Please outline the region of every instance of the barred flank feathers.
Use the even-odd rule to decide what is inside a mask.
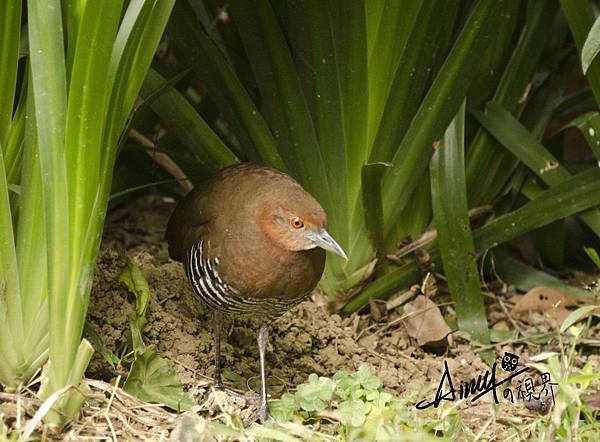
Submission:
[[[195,292],[210,308],[226,313],[249,314],[257,314],[272,317],[280,316],[292,307],[302,301],[303,298],[291,300],[280,300],[272,298],[259,299],[242,296],[238,291],[223,281],[216,271],[219,262],[219,258],[209,259],[203,259],[203,240],[200,243],[191,247],[186,255],[185,270]]]

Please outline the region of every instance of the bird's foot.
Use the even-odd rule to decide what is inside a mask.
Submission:
[[[247,427],[256,422],[257,423],[263,424],[268,421],[273,419],[271,415],[268,412],[267,402],[261,402],[258,407],[256,412],[249,418],[244,422],[244,426]]]
[[[268,407],[266,402],[259,404],[259,406],[257,412],[260,423],[264,423],[272,419],[272,417],[268,412]]]

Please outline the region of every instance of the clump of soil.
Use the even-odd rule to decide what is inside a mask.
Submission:
[[[152,193],[133,201],[124,208],[112,212],[108,221],[98,262],[89,310],[89,321],[103,340],[106,347],[117,354],[127,343],[128,316],[134,310],[134,299],[117,280],[128,254],[145,274],[151,289],[151,299],[146,327],[144,333],[146,343],[155,345],[179,376],[185,388],[199,405],[211,410],[211,384],[214,368],[212,321],[210,311],[194,296],[180,263],[170,260],[163,234],[168,217],[175,204],[172,200]],[[330,377],[341,369],[352,371],[367,363],[388,389],[400,396],[411,395],[417,401],[434,395],[430,389],[439,384],[445,359],[454,379],[467,380],[485,372],[489,368],[473,350],[471,343],[457,335],[455,342],[443,357],[425,352],[411,341],[400,320],[393,328],[387,325],[399,315],[384,317],[380,323],[368,316],[353,315],[345,317],[329,312],[320,303],[310,300],[299,305],[272,324],[267,359],[270,394],[275,397],[305,381],[311,372]],[[224,380],[227,385],[243,391],[258,391],[258,353],[255,338],[258,324],[250,318],[229,318],[225,328],[227,336],[221,346],[225,365]],[[476,434],[490,418],[492,398],[488,395],[476,405],[466,401],[458,405],[459,409],[468,410],[462,417],[464,424]],[[506,429],[501,422],[503,415],[508,423],[516,414],[533,417],[522,405],[501,403],[495,412],[497,417],[485,432],[499,437]],[[115,378],[115,371],[99,357],[95,357],[88,371],[88,377],[109,382]],[[243,418],[253,413],[253,400],[234,402],[234,412]],[[506,351],[523,354],[523,346],[504,345],[493,349],[495,355],[500,356]],[[499,309],[490,315],[496,315],[500,324],[505,318]],[[540,349],[534,347],[525,353],[536,354]]]

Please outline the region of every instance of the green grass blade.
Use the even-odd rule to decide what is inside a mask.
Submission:
[[[326,172],[332,199],[335,203],[334,211],[329,214],[330,223],[338,241],[345,248],[348,243],[348,218],[347,170],[344,125],[342,110],[342,103],[336,49],[333,37],[334,27],[331,11],[318,0],[295,0],[287,3],[288,11],[289,34],[291,38],[291,46],[296,62],[296,66],[303,88],[308,107],[311,113]],[[348,65],[342,68],[349,69]]]
[[[381,180],[390,164],[384,163],[365,164],[362,169],[362,200],[364,209],[365,223],[378,259],[378,266],[386,265],[385,250],[385,245],[383,233],[383,227],[384,223],[383,214],[383,209],[381,195]]]
[[[451,11],[440,15],[440,3],[435,0],[424,2],[415,19],[415,24],[409,37],[402,56],[402,61],[397,69],[384,104],[385,106],[370,154],[370,161],[391,161],[406,132],[423,96],[435,58],[436,48],[439,44],[438,38],[444,36],[442,32],[437,32],[446,24],[448,17],[453,15]],[[450,4],[458,6],[455,1]],[[378,77],[372,77],[374,81]]]
[[[109,92],[108,85],[108,68],[114,40],[119,24],[122,0],[103,1],[96,5],[88,4],[84,9],[80,18],[80,25],[83,29],[77,35],[71,69],[66,120],[66,160],[68,165],[69,197],[72,246],[74,250],[80,250],[85,237],[100,176],[100,163],[103,150],[102,138]],[[71,255],[71,268],[77,269],[81,258],[77,252]],[[78,274],[74,273],[71,285],[77,285]],[[66,330],[71,330],[72,324],[65,322]]]
[[[493,254],[493,269],[503,281],[513,285],[518,289],[525,292],[537,287],[544,287],[555,288],[573,296],[586,298],[590,297],[591,293],[581,288],[575,287],[566,283],[560,279],[549,274],[534,268],[513,257],[501,248],[495,248]]]
[[[57,328],[51,329],[50,336],[51,342],[50,359],[53,366],[67,368],[74,359],[76,348],[69,342],[64,342],[64,334],[59,332],[60,322],[68,307],[67,284],[70,272],[64,272],[64,264],[70,262],[69,237],[70,226],[68,196],[68,183],[66,173],[66,158],[64,144],[67,100],[65,62],[62,27],[61,5],[59,0],[28,1],[29,34],[31,67],[37,126],[37,137],[39,142],[39,153],[43,185],[43,193],[48,257],[48,290],[50,318],[54,318]],[[53,390],[66,385],[66,370],[55,370],[50,374],[49,387]]]
[[[77,40],[85,7],[86,0],[63,0],[63,18],[65,26],[63,30],[67,37],[66,41],[67,53],[66,60],[67,72],[67,76],[70,80],[71,71],[73,66],[73,61],[75,57],[75,52],[77,44]],[[84,32],[86,31],[84,26]]]
[[[600,169],[591,169],[576,175],[545,191],[536,198],[520,208],[498,218],[491,223],[476,230],[474,236],[477,251],[480,252],[514,238],[519,235],[555,221],[589,209],[600,204]]]
[[[85,266],[94,262],[101,237],[98,233],[103,223],[110,194],[111,174],[117,153],[117,143],[124,128],[135,99],[138,94],[164,30],[175,0],[150,1],[132,0],[129,4],[116,37],[112,52],[108,73],[109,80],[107,86],[111,92],[106,122],[103,137],[103,145],[107,147],[102,156],[99,190],[95,199],[92,212],[101,214],[91,221],[86,235],[85,246],[86,253],[81,258]]]
[[[277,144],[267,124],[238,77],[224,55],[215,44],[199,27],[189,6],[186,1],[180,1],[175,4],[168,28],[174,39],[175,44],[181,51],[189,62],[197,75],[205,82],[211,96],[231,121],[239,123],[232,126],[241,142],[256,151],[263,162],[281,170],[288,170],[277,148]]]
[[[5,144],[12,118],[19,56],[19,46],[21,26],[21,0],[5,0],[0,3],[0,66],[2,67],[0,71],[0,149],[5,149]]]
[[[372,50],[369,54],[368,67],[368,76],[370,80],[368,84],[368,147],[372,146],[388,99],[388,93],[404,51],[408,49],[407,43],[412,30],[420,23],[416,19],[418,12],[429,0],[386,0],[380,20]],[[374,161],[389,161],[389,159],[377,159]]]
[[[437,148],[431,160],[431,186],[434,223],[438,233],[438,241],[445,273],[456,312],[459,328],[467,332],[482,343],[489,343],[489,332],[480,284],[473,240],[468,213],[464,164],[464,119],[465,103],[448,128],[441,143]]]
[[[504,72],[493,97],[493,101],[500,104],[515,115],[519,115],[517,108],[542,54],[542,50],[547,38],[547,31],[556,13],[557,5],[552,1],[536,1],[527,4],[526,24],[523,28],[517,44]],[[507,155],[495,139],[486,131],[482,129],[477,132],[467,154],[466,165],[467,186],[471,205],[477,206],[491,200],[505,183],[498,179],[499,173],[506,162],[502,159]]]
[[[495,93],[500,79],[504,73],[504,69],[512,56],[514,48],[515,37],[519,37],[519,33],[515,33],[515,29],[517,25],[522,19],[522,11],[528,6],[519,0],[507,0],[503,11],[495,25],[495,31],[492,37],[488,48],[483,55],[478,64],[476,76],[468,92],[467,101],[470,108],[480,108]]]
[[[481,253],[500,244],[511,240],[523,234],[540,227],[591,208],[600,204],[600,169],[592,169],[575,176],[543,192],[536,198],[515,211],[502,216],[473,232],[476,253]],[[418,268],[414,260],[409,262],[378,279],[344,306],[343,311],[349,313],[360,309],[367,305],[370,299],[380,298],[384,299],[390,296],[399,289],[419,280]],[[439,264],[440,260],[439,249],[434,249],[429,252],[432,262]]]
[[[562,11],[567,20],[570,29],[580,54],[581,53],[595,20],[595,16],[590,3],[588,0],[561,0],[560,3]],[[596,56],[590,63],[586,71],[586,77],[596,98],[596,102],[600,104],[600,60]]]
[[[235,155],[219,138],[185,98],[173,86],[169,86],[152,100],[151,107],[175,132],[178,138],[187,146],[189,151],[195,153],[200,163],[209,171],[218,169],[240,162]],[[148,73],[142,89],[142,96],[147,97],[154,91],[164,87],[165,81],[157,72],[151,69]]]
[[[463,101],[473,76],[476,61],[480,57],[493,30],[493,23],[502,11],[503,2],[480,1],[474,7],[444,64],[435,79],[429,91],[425,97],[392,161],[392,166],[385,178],[383,187],[384,215],[388,225],[386,229],[386,242],[391,245],[397,237],[402,235],[390,220],[398,219],[415,187],[423,175],[433,152],[433,142],[441,136]],[[397,189],[402,189],[400,196]]]
[[[5,335],[0,338],[0,359],[4,360],[5,364],[0,362],[0,382],[5,385],[13,386],[17,381],[17,375],[14,371],[14,367],[18,366],[17,345],[22,342],[23,337],[21,305],[19,287],[19,281],[11,211],[8,184],[6,180],[2,150],[0,148],[0,320],[7,324],[4,328]]]
[[[330,4],[330,12],[333,25],[333,33],[343,120],[345,148],[346,183],[348,206],[346,214],[339,211],[333,215],[348,220],[348,232],[347,251],[358,248],[364,258],[355,252],[352,259],[344,264],[344,274],[338,278],[337,284],[343,284],[351,279],[348,275],[364,265],[372,257],[372,251],[365,233],[363,207],[360,201],[361,191],[361,170],[368,156],[367,123],[369,111],[369,87],[364,87],[373,81],[368,79],[368,69],[367,26],[366,9],[370,7],[372,2],[349,2],[342,0],[332,0]]]
[[[104,138],[105,144],[109,146],[116,145],[144,79],[174,4],[175,0],[131,0],[118,32],[112,53],[109,69],[109,80],[108,87],[112,88]],[[112,168],[116,154],[115,150],[109,148],[108,153],[103,159],[102,167],[103,175]],[[103,195],[107,196],[107,189],[103,189]]]
[[[280,149],[284,158],[291,158],[299,173],[297,177],[311,194],[316,197],[329,214],[333,211],[330,189],[316,133],[289,48],[272,6],[268,0],[260,0],[251,3],[237,0],[231,3],[233,16],[244,43],[252,65],[274,131],[279,140]]]
[[[406,232],[406,236],[413,239],[419,237],[427,228],[430,224],[432,219],[431,190],[429,173],[425,173],[410,198],[403,212],[400,220],[397,221],[403,223],[402,231]]]
[[[92,212],[102,214],[93,219],[88,228],[85,243],[86,252],[82,257],[82,262],[87,265],[94,262],[100,241],[99,231],[102,225],[110,194],[111,174],[117,154],[117,143],[125,126],[135,99],[140,89],[164,30],[175,0],[150,1],[132,0],[129,4],[116,37],[109,63],[107,88],[111,91],[103,138],[103,146],[108,146],[101,158],[99,191],[96,196]]]
[[[345,142],[346,183],[349,208],[353,207],[354,202],[358,200],[361,188],[361,169],[366,160],[367,154],[367,126],[365,122],[368,117],[368,88],[364,86],[369,84],[368,75],[368,62],[365,9],[372,2],[348,2],[344,0],[332,0],[330,4],[330,12],[333,23],[333,32],[339,87],[340,91]],[[328,149],[323,144],[321,148]],[[346,75],[349,71],[353,75]]]
[[[22,163],[21,194],[19,200],[19,220],[17,230],[17,256],[22,297],[21,301],[23,312],[23,325],[26,336],[23,346],[23,354],[35,358],[40,356],[35,350],[43,341],[48,340],[49,322],[47,295],[48,273],[46,227],[43,199],[39,195],[43,195],[41,174],[39,158],[39,150],[33,93],[30,87],[28,93],[24,98],[27,115],[24,144],[25,145]],[[34,371],[39,368],[30,363],[26,364]]]
[[[46,230],[48,261],[48,294],[50,323],[50,367],[40,389],[40,396],[44,398],[67,384],[79,385],[93,351],[89,343],[81,338],[91,287],[94,263],[98,250],[118,140],[167,22],[174,1],[142,0],[130,2],[115,39],[115,31],[120,18],[121,0],[99,4],[87,2],[80,18],[69,81],[70,95],[67,103],[67,85],[60,1],[48,2],[29,2],[29,31],[31,50],[32,85],[34,94]],[[71,392],[59,400],[48,419],[60,423],[74,414],[85,398],[79,392]]]
[[[382,17],[385,11],[385,7],[387,4],[387,0],[372,0],[365,3],[366,30],[367,52],[368,56],[374,52],[374,47]]]
[[[137,0],[132,0],[129,4],[116,37],[112,52],[108,73],[109,79],[107,87],[111,90],[107,117],[103,137],[103,145],[107,147],[101,159],[101,167],[99,189],[95,199],[92,212],[101,214],[92,219],[88,227],[82,259],[83,265],[93,264],[101,239],[100,231],[103,223],[110,194],[112,171],[117,153],[117,144],[138,94],[164,30],[174,4],[174,0],[148,0],[142,3]]]
[[[589,67],[597,55],[600,50],[600,19],[596,19],[588,35],[582,48],[581,53],[582,69],[584,74],[586,73]]]
[[[28,74],[23,81],[21,95],[11,123],[6,142],[4,146],[4,159],[5,163],[7,180],[9,184],[15,184],[19,182],[19,177],[21,173],[21,160],[23,152],[23,142],[25,134],[26,119],[27,85]],[[29,72],[28,66],[25,72]]]
[[[536,174],[542,180],[551,187],[568,180],[572,175],[558,161],[524,126],[509,113],[499,105],[490,101],[486,106],[485,113],[476,112],[475,115],[480,123],[505,147]],[[600,211],[596,210],[580,214],[581,219],[600,237]]]
[[[477,119],[487,131],[545,182],[549,185],[555,185],[569,178],[570,174],[565,167],[561,165],[557,159],[515,118],[500,105],[494,102],[487,102],[484,112],[473,112]]]

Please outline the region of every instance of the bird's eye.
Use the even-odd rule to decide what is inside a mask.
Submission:
[[[296,229],[300,229],[304,227],[304,223],[303,222],[300,218],[296,217],[292,217],[290,221],[292,227]]]

